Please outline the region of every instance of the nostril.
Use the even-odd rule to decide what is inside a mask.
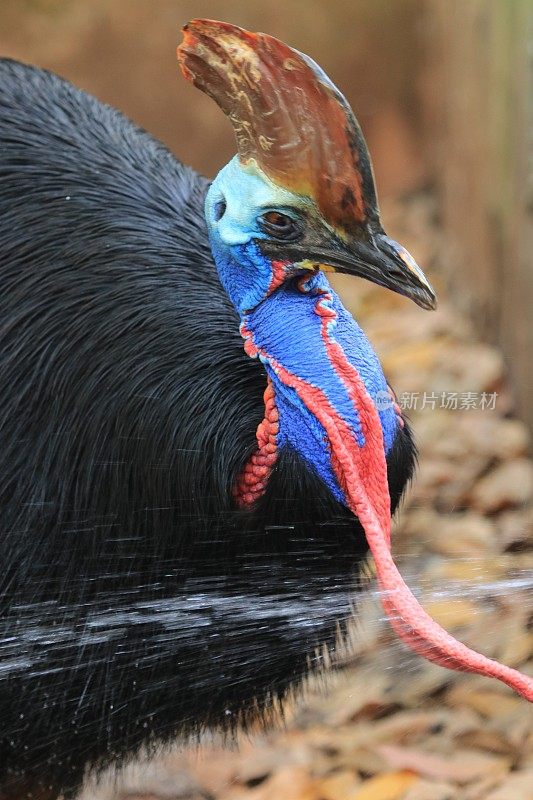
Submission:
[[[214,206],[213,213],[214,219],[217,223],[222,218],[226,210],[226,202],[223,200],[219,200],[221,201],[216,202]]]

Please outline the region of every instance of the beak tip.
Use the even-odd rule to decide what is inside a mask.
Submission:
[[[428,311],[433,311],[437,309],[438,305],[437,297],[433,291],[434,290],[428,289],[428,291],[424,293],[423,298],[421,297],[418,305]]]

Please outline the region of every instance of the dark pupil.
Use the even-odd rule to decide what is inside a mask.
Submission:
[[[264,220],[272,226],[281,230],[286,230],[292,226],[292,219],[289,217],[278,212],[269,212],[264,215]]]
[[[291,216],[277,211],[273,210],[266,212],[258,218],[258,223],[261,230],[274,238],[285,241],[294,241],[302,235],[302,225],[301,221],[294,220]]]

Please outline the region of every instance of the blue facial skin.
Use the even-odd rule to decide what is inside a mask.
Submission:
[[[206,198],[205,210],[212,252],[224,288],[241,317],[257,305],[266,297],[272,276],[272,267],[269,261],[263,257],[253,241],[269,238],[258,226],[257,217],[267,211],[282,207],[285,214],[290,213],[290,208],[305,210],[309,204],[303,199],[275,185],[257,168],[244,168],[235,156],[221,171],[212,183]]]
[[[302,212],[309,208],[309,201],[276,186],[257,167],[243,168],[236,157],[218,174],[206,197],[206,214],[212,251],[222,284],[240,316],[245,329],[251,333],[255,345],[263,352],[259,356],[274,385],[279,416],[278,447],[289,446],[298,452],[327,485],[336,499],[345,504],[346,500],[331,467],[329,445],[325,430],[294,390],[281,381],[276,373],[273,362],[323,391],[338,414],[347,423],[361,448],[365,444],[358,414],[344,384],[335,371],[328,357],[321,333],[321,319],[315,311],[318,295],[325,291],[331,294],[330,305],[337,315],[329,324],[328,333],[342,348],[348,360],[357,370],[378,410],[383,432],[385,452],[392,446],[398,427],[398,421],[389,396],[385,379],[378,360],[363,332],[341,302],[321,272],[311,274],[305,285],[306,292],[299,290],[293,281],[287,281],[269,295],[273,272],[271,264],[258,247],[257,241],[268,237],[258,226],[257,217],[273,209],[289,215],[292,208]]]

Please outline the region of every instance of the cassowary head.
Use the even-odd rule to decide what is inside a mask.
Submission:
[[[381,366],[366,338],[322,274],[331,269],[363,277],[411,298],[423,308],[435,307],[435,294],[408,251],[386,236],[381,226],[370,159],[360,128],[344,98],[313,60],[268,35],[251,33],[226,23],[196,19],[186,26],[178,55],[184,75],[215,100],[233,122],[239,153],[215,178],[206,197],[206,215],[213,254],[224,289],[238,311],[247,354],[260,360],[266,369],[265,418],[256,431],[257,447],[236,485],[235,500],[249,510],[264,490],[280,448],[291,447],[322,480],[336,499],[358,516],[374,558],[382,603],[396,632],[415,652],[446,667],[498,677],[533,701],[533,680],[477,653],[451,637],[422,609],[397,570],[390,551],[390,507],[386,457],[404,425],[397,407],[391,401]]]
[[[215,100],[230,119],[235,131],[239,153],[217,176],[207,197],[206,213],[213,249],[232,251],[238,263],[251,263],[240,286],[233,276],[222,276],[239,312],[250,310],[266,296],[272,285],[299,272],[317,269],[343,272],[363,277],[407,296],[426,309],[435,307],[435,294],[409,252],[386,236],[381,226],[370,157],[361,130],[345,98],[311,59],[269,35],[249,32],[230,24],[206,20],[194,20],[186,26],[178,55],[185,76]]]

